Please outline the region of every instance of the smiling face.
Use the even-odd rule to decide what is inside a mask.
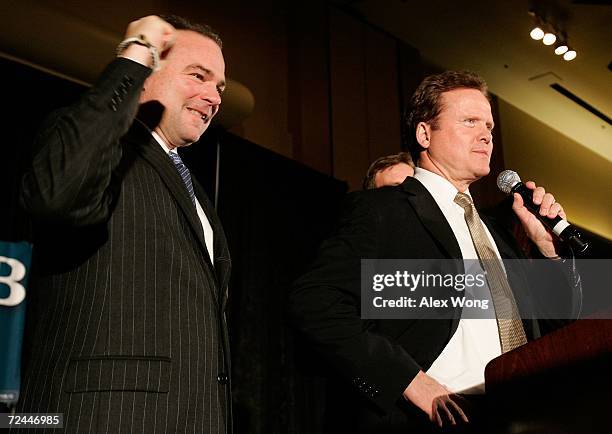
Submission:
[[[482,92],[476,89],[458,88],[441,94],[442,109],[434,122],[427,123],[423,122],[418,124],[416,133],[418,142],[427,151],[422,153],[419,162],[419,166],[445,177],[461,192],[465,191],[471,183],[488,174],[490,170],[489,166],[493,144],[492,137],[493,119],[489,102]]]
[[[218,112],[221,101],[221,93],[225,86],[225,66],[220,47],[211,39],[193,31],[185,30],[178,30],[175,43],[161,63],[161,69],[150,76],[145,83],[140,102],[156,101],[163,105],[164,109],[160,122],[154,129],[170,149],[188,145],[198,140],[208,127],[213,116]]]

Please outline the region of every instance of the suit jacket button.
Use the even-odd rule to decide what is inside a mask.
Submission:
[[[220,384],[224,385],[228,383],[229,379],[227,375],[227,374],[223,373],[223,372],[218,375],[217,380]]]
[[[113,97],[110,102],[109,106],[111,109],[111,110],[116,112],[118,108],[118,102],[116,98],[114,97]]]

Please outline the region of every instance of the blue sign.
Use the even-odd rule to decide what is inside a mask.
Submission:
[[[32,253],[32,246],[26,242],[13,243],[0,241],[0,402],[12,406],[16,404],[19,397],[21,356],[23,333],[25,321],[25,301],[27,284]]]

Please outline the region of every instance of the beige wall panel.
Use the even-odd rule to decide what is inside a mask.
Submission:
[[[395,39],[375,29],[368,28],[366,34],[366,60],[365,69],[366,103],[368,130],[369,160],[370,162],[381,156],[396,153],[401,150],[401,139],[400,124],[401,120],[397,61],[398,57],[397,46]],[[362,173],[366,172],[368,165],[362,169]]]
[[[116,0],[90,0],[85,7],[83,1],[69,0],[50,0],[44,1],[24,0],[13,7],[4,4],[0,9],[13,19],[6,24],[11,35],[24,35],[11,42],[11,50],[7,53],[19,57],[22,52],[33,51],[27,45],[38,44],[41,48],[34,59],[35,63],[68,75],[92,82],[114,54],[114,48],[121,39],[129,21],[154,13],[174,13],[210,25],[222,35],[227,76],[242,83],[251,90],[255,98],[255,108],[250,117],[240,126],[233,129],[247,139],[286,156],[292,157],[292,142],[288,132],[287,109],[288,104],[287,27],[286,9],[290,4],[269,0],[253,3],[230,0],[212,7],[206,4],[184,0],[134,0],[127,3]],[[36,26],[48,21],[50,26],[60,26],[67,31],[59,31],[54,37],[39,41],[41,31],[34,31],[28,27],[27,18],[31,14]],[[57,55],[56,46],[62,47]],[[52,57],[44,57],[48,51]]]
[[[3,6],[10,18],[4,33],[12,35],[8,43],[10,54],[89,82],[93,81],[113,55],[114,48],[121,39],[129,21],[151,13],[174,13],[212,25],[223,37],[228,77],[243,84],[252,92],[255,102],[253,113],[232,131],[255,143],[349,182],[352,188],[359,188],[362,177],[372,158],[399,150],[397,78],[395,43],[390,37],[370,28],[363,22],[321,1],[301,5],[295,11],[289,3],[271,0],[254,3],[231,0],[215,7],[185,0],[134,0],[126,4],[113,0],[91,0],[86,6],[75,0],[23,0],[18,7]],[[45,22],[58,31],[49,38],[48,33],[27,31],[26,21],[42,30]],[[229,90],[219,118],[232,107]],[[32,59],[21,55],[28,51],[30,44],[38,47]]]
[[[333,175],[337,178],[348,182],[351,190],[359,189],[369,160],[368,149],[368,115],[365,84],[365,55],[364,51],[365,25],[355,19],[331,8],[330,13],[330,57],[332,129],[333,147]]]
[[[612,163],[601,158],[593,152],[535,119],[499,98],[499,107],[504,145],[504,155],[506,167],[516,171],[524,181],[533,180],[554,194],[557,201],[563,205],[570,221],[608,239],[612,239],[612,177]]]
[[[289,134],[287,110],[288,100],[287,8],[292,5],[274,1],[248,2],[237,0],[228,0],[213,7],[196,6],[198,3],[183,1],[182,9],[176,6],[175,10],[212,25],[223,37],[227,74],[249,88],[254,95],[255,103],[253,112],[244,122],[241,129],[234,129],[247,139],[285,156],[292,157],[293,149],[292,140]]]
[[[332,160],[330,128],[329,67],[329,56],[328,9],[325,4],[314,2],[307,5],[295,5],[290,16],[288,33],[289,37],[289,74],[288,78],[289,86],[289,127],[294,147],[293,158],[326,174],[332,174]]]

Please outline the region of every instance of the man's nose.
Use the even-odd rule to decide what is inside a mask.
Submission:
[[[480,140],[485,143],[488,144],[492,143],[493,137],[492,138],[492,133],[488,128],[484,128],[482,132],[481,133]]]
[[[211,106],[216,106],[221,104],[221,96],[219,93],[215,84],[211,82],[206,82],[208,83],[204,83],[200,96],[201,99],[208,102]]]

